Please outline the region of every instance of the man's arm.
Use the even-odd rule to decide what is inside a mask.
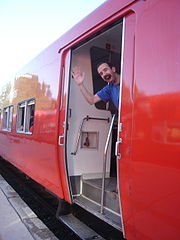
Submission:
[[[100,97],[97,95],[93,95],[87,90],[83,84],[83,83],[79,85],[80,90],[82,94],[88,103],[92,105],[93,104],[97,103],[97,102],[101,101]]]
[[[98,95],[94,95],[89,92],[85,87],[83,83],[84,81],[85,75],[84,71],[83,73],[81,72],[79,67],[74,67],[72,72],[72,76],[74,79],[76,83],[79,87],[82,94],[87,102],[92,105],[92,104],[96,104],[94,103],[101,101],[100,97]]]

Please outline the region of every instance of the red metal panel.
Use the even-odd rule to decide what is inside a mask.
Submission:
[[[133,106],[134,102],[133,97],[134,72],[134,55],[135,51],[134,47],[135,25],[136,17],[135,19],[135,15],[132,11],[130,14],[125,17],[124,47],[123,51],[124,51],[123,61],[122,84],[122,97],[121,101],[120,122],[122,122],[122,132],[119,137],[120,137],[124,140],[120,146],[120,153],[122,154],[122,158],[118,159],[119,178],[120,186],[120,196],[121,200],[123,221],[125,236],[128,239],[134,239],[135,233],[134,225],[133,208],[133,203],[130,192],[131,191],[132,183],[132,132],[133,110]]]
[[[180,92],[179,75],[180,77],[180,53],[179,49],[180,35],[180,28],[179,1],[175,0],[171,1],[165,1],[156,0],[152,1],[146,1],[141,4],[137,4],[134,8],[136,15],[135,38],[134,79],[133,86],[128,85],[129,77],[127,68],[128,64],[128,50],[125,54],[125,71],[123,77],[124,81],[122,114],[123,130],[122,136],[123,142],[121,149],[122,157],[120,161],[120,175],[122,203],[125,228],[126,238],[142,240],[148,239],[161,239],[165,240],[173,239],[180,240],[180,217],[178,209],[180,198],[180,146],[180,114],[179,110]],[[128,46],[128,39],[126,39],[125,46]]]
[[[59,136],[58,157],[60,173],[60,176],[62,184],[63,192],[64,193],[63,198],[70,203],[71,199],[69,189],[69,182],[67,178],[66,160],[66,153],[65,155],[66,147],[65,145],[66,141],[66,107],[68,99],[68,86],[69,76],[70,58],[70,51],[62,50],[60,54],[61,58],[61,62],[60,66],[61,68],[60,81],[60,88],[59,96],[60,94],[59,100],[60,104],[59,109],[60,109],[59,114]]]
[[[6,101],[3,102],[4,106],[10,103],[14,105],[14,115],[12,133],[1,131],[0,138],[0,153],[2,157],[11,162],[20,169],[52,192],[63,198],[62,186],[60,181],[57,154],[57,135],[59,112],[57,109],[58,83],[59,75],[59,63],[58,54],[56,51],[56,45],[53,45],[44,52],[44,53],[30,63],[17,74],[13,84],[11,85],[12,89],[7,86],[5,93],[5,97]],[[35,98],[35,111],[34,130],[32,135],[29,135],[20,133],[16,133],[17,105],[20,101],[25,100],[32,97]],[[10,100],[9,98],[10,94],[9,90],[15,93]]]

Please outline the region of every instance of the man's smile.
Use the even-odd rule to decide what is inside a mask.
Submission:
[[[110,74],[108,74],[104,76],[104,79],[107,81],[111,79],[112,75]]]

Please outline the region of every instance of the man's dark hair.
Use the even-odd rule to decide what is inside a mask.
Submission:
[[[97,70],[100,65],[106,63],[111,69],[114,65],[112,63],[104,61],[105,62],[100,62],[97,64],[97,68],[96,68]]]

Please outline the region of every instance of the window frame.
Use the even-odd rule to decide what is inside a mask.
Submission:
[[[13,119],[14,106],[13,105],[9,105],[5,107],[4,107],[1,113],[2,115],[2,131],[10,132],[12,131]],[[6,118],[5,117],[5,112],[6,114]],[[6,124],[5,121],[5,119],[6,120]]]
[[[2,124],[1,126],[2,122],[2,118],[1,120],[2,114],[2,109],[0,107],[0,126],[2,130]]]
[[[17,107],[17,111],[16,128],[16,132],[22,134],[32,135],[33,133],[33,131],[30,131],[31,126],[30,125],[31,117],[34,117],[33,118],[33,123],[32,127],[34,125],[35,107],[35,98],[31,98],[22,101],[18,103]],[[31,116],[30,111],[30,107],[28,106],[34,106],[33,113],[33,115]],[[23,110],[19,111],[21,110],[19,109],[25,109]],[[21,127],[22,125],[22,130],[20,129]]]

